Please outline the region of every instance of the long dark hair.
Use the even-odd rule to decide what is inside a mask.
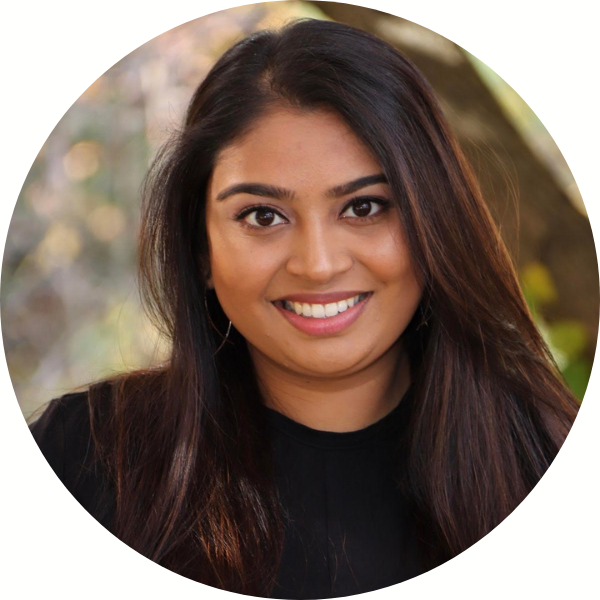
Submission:
[[[145,187],[140,249],[140,279],[149,309],[173,344],[168,365],[123,376],[111,382],[110,403],[97,387],[91,391],[94,436],[100,456],[110,471],[117,495],[116,534],[134,549],[172,570],[204,583],[235,592],[265,596],[273,586],[282,546],[283,530],[257,383],[245,341],[234,329],[230,341],[217,353],[227,321],[213,293],[207,287],[208,252],[204,218],[206,186],[218,152],[249,129],[261,114],[278,103],[303,110],[328,109],[338,113],[378,160],[390,184],[417,272],[424,283],[423,299],[404,336],[411,364],[412,404],[404,447],[407,465],[402,481],[406,495],[412,504],[425,568],[435,566],[465,550],[499,524],[531,491],[554,459],[575,417],[577,403],[564,384],[526,306],[512,264],[470,170],[447,125],[434,94],[418,70],[394,48],[367,33],[335,22],[301,19],[277,31],[263,31],[245,38],[222,56],[193,95],[183,127],[154,159]]]

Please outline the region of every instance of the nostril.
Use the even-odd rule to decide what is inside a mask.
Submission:
[[[329,281],[338,274],[345,272],[352,266],[353,262],[348,253],[342,250],[325,252],[307,248],[304,253],[298,253],[290,257],[286,265],[286,270],[291,274],[309,279],[319,283],[325,283]]]

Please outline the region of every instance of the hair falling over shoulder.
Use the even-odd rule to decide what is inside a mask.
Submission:
[[[392,189],[415,265],[424,283],[423,301],[404,335],[410,358],[414,392],[407,437],[401,441],[410,467],[398,477],[413,507],[426,570],[454,557],[490,532],[526,497],[551,464],[573,422],[578,404],[566,387],[528,311],[511,262],[474,179],[446,123],[432,90],[414,66],[392,47],[365,32],[333,22],[302,19],[276,32],[262,31],[238,43],[222,56],[192,97],[184,126],[156,157],[145,184],[139,270],[147,307],[172,344],[171,360],[161,368],[133,373],[91,389],[93,431],[100,457],[108,467],[117,492],[116,535],[138,552],[186,577],[229,591],[265,597],[274,583],[282,547],[283,527],[260,408],[261,398],[246,343],[234,329],[231,340],[215,355],[222,342],[211,321],[225,331],[227,320],[205,281],[208,252],[204,219],[206,185],[219,150],[244,133],[267,107],[279,102],[303,109],[326,108],[337,112],[378,159]]]

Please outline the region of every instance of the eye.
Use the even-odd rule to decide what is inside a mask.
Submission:
[[[247,225],[252,227],[265,228],[277,225],[287,221],[276,211],[270,207],[266,206],[260,206],[258,207],[251,207],[243,211],[237,216],[237,220],[241,221]]]
[[[377,215],[389,207],[389,202],[382,199],[368,197],[354,198],[344,209],[340,215],[344,218],[358,218],[362,219],[371,217]]]

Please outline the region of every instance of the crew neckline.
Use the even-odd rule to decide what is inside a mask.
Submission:
[[[273,428],[287,437],[304,444],[325,449],[343,449],[352,448],[387,439],[397,430],[397,426],[403,421],[412,388],[411,384],[396,407],[386,415],[376,422],[361,429],[347,432],[338,432],[318,430],[300,423],[272,408],[264,406],[268,423]]]

